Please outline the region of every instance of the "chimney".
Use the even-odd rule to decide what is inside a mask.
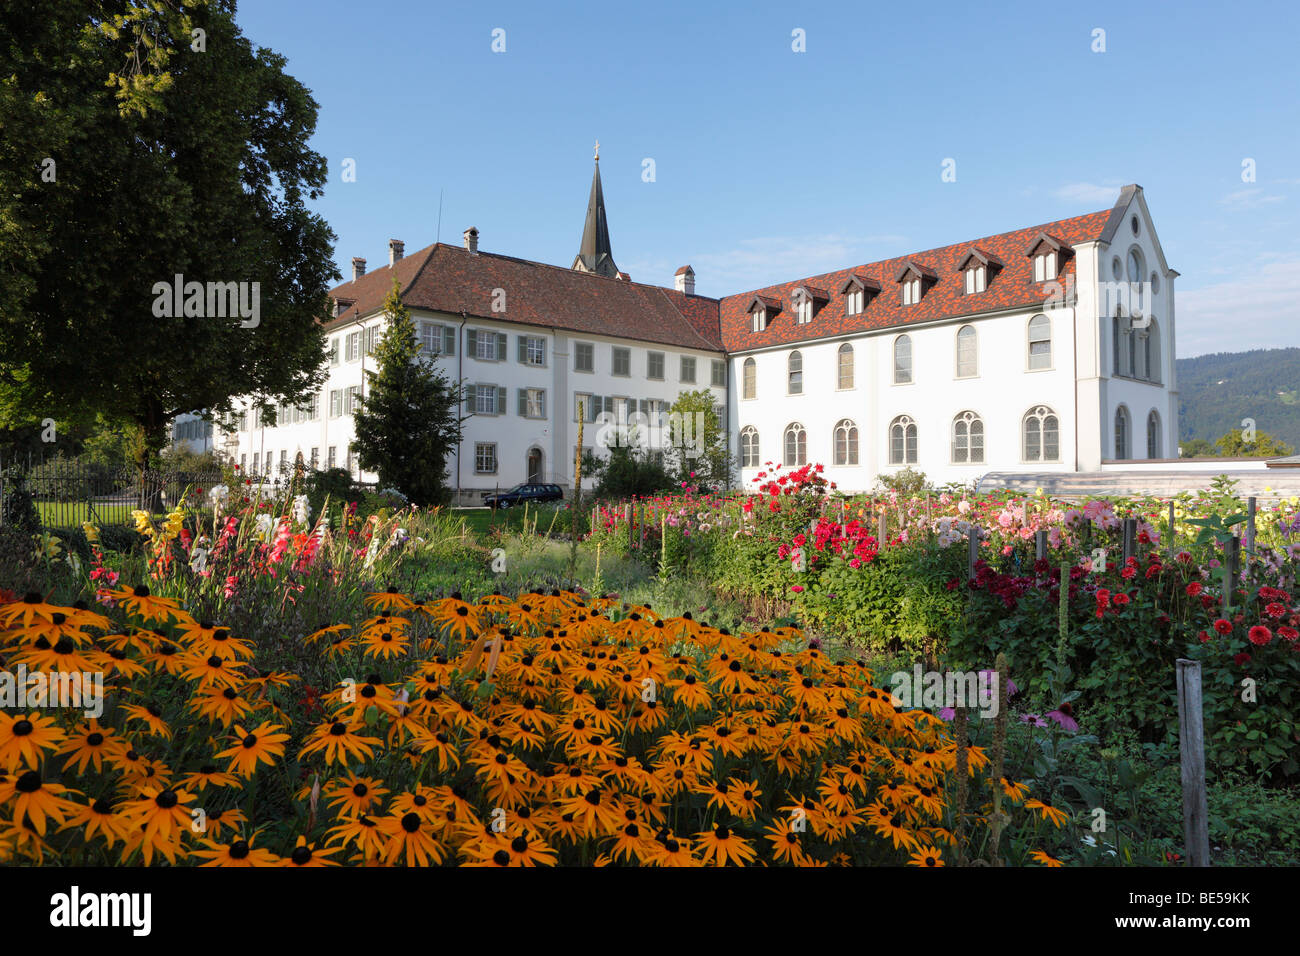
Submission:
[[[392,266],[404,256],[404,241],[396,239],[390,239],[388,243],[389,253],[389,265]]]
[[[678,269],[675,275],[675,290],[689,295],[693,295],[695,291],[695,273],[689,264]]]
[[[332,309],[334,318],[338,318],[344,310],[343,303],[337,298],[332,298]]]
[[[478,244],[479,230],[475,227],[471,227],[464,232],[464,248],[472,254],[478,254]]]
[[[366,259],[359,257],[352,257],[352,277],[354,281],[362,276],[366,273]]]

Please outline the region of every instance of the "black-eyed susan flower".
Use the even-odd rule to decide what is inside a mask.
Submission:
[[[359,731],[365,726],[359,723],[336,720],[318,725],[308,736],[299,756],[305,758],[315,753],[323,752],[327,767],[337,763],[347,766],[350,759],[362,763],[373,758],[374,748],[381,744],[379,738],[362,735]]]
[[[134,721],[142,723],[147,727],[149,734],[167,740],[172,739],[172,731],[163,719],[162,710],[152,703],[147,703],[143,705],[123,705],[120,709],[127,718],[127,723]]]
[[[102,727],[97,719],[92,718],[71,734],[59,749],[58,754],[68,757],[65,767],[79,774],[91,768],[97,773],[101,771],[105,759],[128,749],[129,745],[114,733],[111,728]]]
[[[35,712],[13,716],[0,711],[0,764],[6,771],[13,772],[21,765],[34,769],[39,765],[43,753],[57,750],[67,736],[57,725],[54,718],[45,717]]]
[[[408,866],[439,865],[445,857],[444,850],[432,833],[430,822],[414,811],[378,819],[376,826],[387,838],[385,856],[390,863],[402,859]]]
[[[0,781],[0,804],[11,803],[11,821],[26,821],[40,837],[45,837],[48,822],[63,824],[68,815],[75,810],[76,804],[64,794],[77,793],[57,783],[44,781],[38,770],[25,770],[12,777]]]
[[[701,860],[706,864],[725,866],[730,862],[742,867],[756,858],[756,853],[740,835],[729,826],[719,823],[713,829],[700,832],[696,836],[696,845],[699,851]]]
[[[282,865],[283,861],[269,850],[252,846],[256,838],[255,833],[246,839],[238,838],[229,843],[223,843],[210,839],[201,840],[202,848],[193,850],[191,854],[195,858],[205,860],[200,867],[273,867]]]
[[[264,722],[250,732],[238,723],[235,727],[237,743],[215,755],[219,758],[230,758],[229,771],[245,778],[251,777],[259,764],[273,765],[275,759],[284,755],[284,742],[288,740],[290,735],[281,732],[281,726]]]
[[[342,848],[338,847],[325,847],[319,848],[308,842],[305,836],[299,835],[292,852],[280,861],[281,866],[293,868],[317,868],[339,866],[338,862],[330,858]]]

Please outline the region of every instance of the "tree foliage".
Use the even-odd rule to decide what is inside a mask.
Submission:
[[[326,312],[325,289],[338,275],[332,261],[332,232],[304,203],[319,196],[328,173],[325,159],[308,147],[318,109],[305,87],[284,72],[285,58],[250,43],[238,30],[231,0],[62,0],[28,11],[28,5],[5,4],[0,18],[0,262],[0,426],[19,427],[46,418],[128,422],[141,432],[139,461],[157,453],[173,416],[193,409],[227,410],[233,396],[250,394],[287,402],[302,402],[324,379],[324,336],[315,318]],[[187,282],[246,283],[249,302],[257,282],[257,325],[243,316],[219,318],[205,296],[203,315],[157,316],[157,283],[172,283],[178,274]]]
[[[397,279],[383,303],[388,325],[376,349],[377,370],[367,370],[367,389],[359,410],[354,414],[355,436],[353,447],[363,470],[378,472],[380,485],[394,487],[417,505],[444,504],[450,499],[446,481],[446,461],[461,439],[460,388],[433,364],[421,358],[412,320],[402,300]]]
[[[681,391],[670,409],[669,448],[667,456],[677,480],[712,489],[721,489],[730,486],[734,470],[734,460],[729,450],[727,432],[715,409],[715,398],[710,390]]]

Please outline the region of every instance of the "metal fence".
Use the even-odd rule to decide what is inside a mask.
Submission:
[[[130,525],[132,510],[143,509],[153,514],[164,511],[178,500],[188,488],[209,488],[223,481],[220,471],[195,472],[146,470],[143,474],[134,468],[112,467],[58,460],[29,466],[11,465],[0,470],[0,502],[7,502],[14,495],[24,490],[31,496],[41,525],[46,529],[73,527],[90,520],[98,525]],[[7,508],[0,507],[0,524],[5,523]]]

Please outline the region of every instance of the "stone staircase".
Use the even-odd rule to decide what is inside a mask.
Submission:
[[[1022,494],[1035,494],[1040,487],[1046,495],[1064,499],[1093,497],[1150,495],[1160,497],[1171,497],[1183,492],[1195,493],[1209,488],[1217,473],[1206,471],[1144,471],[1134,470],[1078,473],[1023,473],[995,472],[984,475],[977,484],[977,491],[986,492],[1003,489]],[[1237,481],[1236,492],[1242,498],[1253,496],[1264,502],[1300,495],[1300,469],[1230,470],[1220,472]]]

